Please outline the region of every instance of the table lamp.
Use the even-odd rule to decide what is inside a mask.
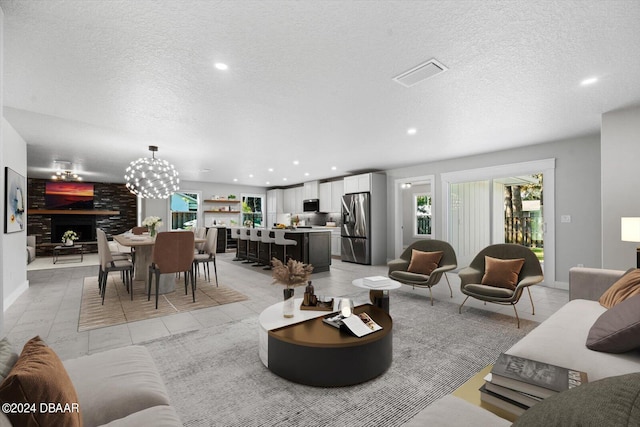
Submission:
[[[640,242],[640,217],[621,217],[621,240],[631,242]],[[640,268],[640,246],[637,250],[637,268]]]

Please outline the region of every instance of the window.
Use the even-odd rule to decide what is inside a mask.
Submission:
[[[171,226],[171,230],[187,229],[196,228],[198,223],[199,194],[188,192],[176,192],[170,196]]]
[[[258,227],[262,227],[263,217],[263,201],[264,195],[242,195],[242,224],[246,226]]]
[[[414,233],[415,237],[420,237],[431,236],[432,232],[431,230],[432,210],[432,201],[430,193],[416,193],[413,198],[414,202],[413,206],[414,218]]]

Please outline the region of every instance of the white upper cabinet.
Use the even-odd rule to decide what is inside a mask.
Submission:
[[[344,183],[342,179],[337,181],[331,181],[331,206],[329,212],[341,212],[342,197],[345,193],[344,190]]]
[[[305,182],[303,186],[304,192],[303,196],[303,200],[312,199],[318,199],[319,188],[319,184],[318,181],[311,181],[309,182]]]
[[[267,191],[267,213],[284,213],[284,195],[282,189],[275,189]]]
[[[332,212],[332,186],[330,182],[328,182],[319,184],[319,208],[320,212]]]
[[[295,187],[294,190],[295,197],[294,204],[294,210],[291,212],[298,214],[303,212],[303,200],[305,199],[304,194],[304,188],[305,187],[301,186],[299,187]],[[316,191],[316,199],[317,197],[317,189]]]
[[[295,188],[289,188],[283,190],[283,207],[284,213],[295,213]]]
[[[344,193],[346,194],[350,193],[367,192],[371,192],[371,174],[363,174],[346,177],[344,179]]]

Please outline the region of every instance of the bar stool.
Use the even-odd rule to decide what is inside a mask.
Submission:
[[[283,246],[283,258],[282,262],[285,264],[287,263],[286,248],[288,246],[297,246],[297,240],[287,239],[284,237],[286,230],[280,229],[276,229],[278,230],[274,230],[275,242],[276,246],[277,245]]]
[[[236,255],[234,259],[231,261],[238,261],[242,260],[241,256],[240,255],[240,227],[230,227],[231,231],[231,238],[235,240],[236,240]]]
[[[268,261],[269,259],[267,266],[264,267],[263,270],[271,270],[272,248],[272,244],[276,243],[275,242],[275,238],[271,237],[270,236],[271,231],[267,229],[263,229],[261,235],[261,242],[268,245]]]
[[[249,238],[250,241],[255,243],[256,247],[255,259],[248,255],[248,258],[256,262],[252,265],[254,267],[261,266],[260,259],[260,247],[261,237],[259,233],[260,230],[256,228],[252,228],[248,231],[250,231]]]
[[[239,231],[239,235],[240,239],[244,245],[245,246],[245,250],[244,257],[242,253],[240,255],[241,258],[244,259],[243,263],[249,263],[253,262],[249,259],[249,240],[250,242],[249,235],[249,229],[245,228],[240,228]]]

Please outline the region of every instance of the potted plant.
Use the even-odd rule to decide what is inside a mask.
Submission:
[[[67,230],[63,235],[61,240],[64,245],[67,246],[73,246],[75,240],[78,240],[78,236],[76,232],[72,230]]]
[[[154,216],[150,216],[148,217],[147,217],[143,220],[142,225],[148,228],[150,236],[154,238],[157,233],[157,231],[162,225],[162,221],[160,217]]]
[[[273,283],[277,283],[286,286],[283,291],[284,297],[283,315],[288,318],[293,317],[294,309],[294,287],[306,285],[313,270],[311,263],[306,265],[301,262],[291,259],[288,260],[287,264],[283,264],[278,258],[272,258],[272,271]]]

